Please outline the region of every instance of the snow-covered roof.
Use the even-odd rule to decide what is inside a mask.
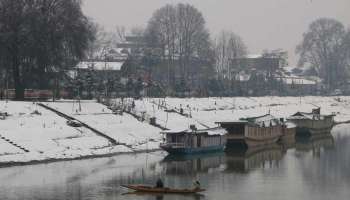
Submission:
[[[297,127],[296,124],[290,121],[287,121],[285,124],[286,128],[289,128],[287,129],[292,128],[296,128]]]
[[[249,81],[249,80],[251,76],[251,75],[244,72],[239,72],[241,73],[238,73],[235,77],[236,80],[243,81]]]
[[[267,127],[271,125],[271,126],[275,126],[280,124],[280,120],[273,116],[269,114],[266,114],[266,115],[255,117],[243,119],[251,123],[253,123],[259,126],[263,126]]]
[[[120,71],[122,66],[123,66],[124,62],[124,61],[115,62],[111,62],[95,61],[85,61],[78,63],[78,64],[76,68],[81,69],[88,69],[90,68],[96,70],[105,70],[116,71]]]
[[[181,131],[175,130],[176,131],[171,130],[160,132],[163,134],[173,134],[188,133],[192,133],[196,134],[207,133],[209,135],[224,135],[228,132],[223,128],[219,127],[215,127],[217,128],[202,129],[194,131],[190,129],[186,129]]]
[[[313,119],[314,114],[312,113],[298,112],[288,118],[289,119]]]
[[[293,115],[287,118],[290,120],[298,120],[303,119],[318,120],[322,120],[326,117],[331,117],[335,115],[323,115],[311,113],[302,112],[298,112]]]
[[[260,58],[263,56],[260,54],[248,54],[247,56],[246,54],[246,58],[251,58],[252,59],[256,58]]]
[[[284,77],[280,77],[278,78],[284,82],[284,83],[289,85],[293,84],[298,85],[315,85],[318,83],[315,81],[306,79],[302,77],[294,76],[282,76]]]

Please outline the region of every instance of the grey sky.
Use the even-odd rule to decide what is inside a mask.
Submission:
[[[129,28],[135,26],[146,26],[149,19],[152,15],[153,11],[169,3],[183,2],[192,4],[202,12],[206,20],[207,26],[214,37],[221,29],[232,30],[237,33],[243,38],[249,49],[249,53],[259,53],[264,49],[271,49],[282,48],[289,51],[290,63],[293,66],[296,62],[296,57],[294,54],[295,46],[301,41],[303,32],[307,30],[308,25],[314,20],[320,17],[332,17],[342,22],[345,26],[349,27],[350,23],[350,0],[83,0],[84,4],[83,11],[89,16],[102,25],[107,29],[112,29],[117,25],[122,25]]]

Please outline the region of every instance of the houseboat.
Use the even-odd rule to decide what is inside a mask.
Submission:
[[[329,133],[333,127],[334,125],[334,116],[336,116],[332,114],[330,115],[321,115],[320,112],[320,108],[316,109],[313,109],[311,113],[302,112],[298,112],[288,118],[288,120],[296,124],[296,131],[298,135],[313,135]]]
[[[167,131],[161,132],[164,136],[164,142],[160,146],[161,148],[171,154],[184,154],[201,153],[217,151],[223,151],[225,147],[226,143],[226,133],[227,133],[225,129],[219,127],[208,129],[197,130],[195,126],[191,125],[189,129],[181,131]]]
[[[226,129],[228,133],[226,137],[227,139],[227,147],[236,147],[243,144],[244,146],[251,147],[262,146],[274,143],[282,136],[283,122],[279,119],[276,118],[269,114],[257,117],[241,119],[239,121],[227,122],[217,122],[222,128]]]

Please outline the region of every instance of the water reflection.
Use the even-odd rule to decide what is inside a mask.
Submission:
[[[226,172],[234,172],[247,173],[251,170],[258,168],[267,168],[265,167],[271,168],[279,166],[279,161],[284,157],[284,152],[282,146],[276,144],[271,145],[267,146],[253,148],[243,149],[231,149],[227,152],[226,157]]]
[[[328,133],[319,135],[315,135],[307,137],[296,137],[296,145],[295,147],[297,151],[305,151],[307,152],[312,151],[313,153],[313,155],[315,155],[319,154],[322,149],[331,149],[335,147],[335,143],[334,138],[329,131]]]
[[[295,141],[289,141],[260,148],[246,149],[242,148],[232,149],[228,152],[186,156],[165,156],[166,154],[159,152],[154,153],[117,156],[113,157],[35,165],[6,168],[0,168],[0,195],[1,199],[15,200],[20,199],[34,199],[63,200],[67,199],[80,200],[100,199],[105,200],[120,199],[153,200],[162,199],[167,200],[228,199],[241,199],[245,200],[258,199],[264,200],[277,199],[293,200],[298,199],[324,200],[333,199],[347,199],[350,195],[350,154],[350,139],[349,126],[339,126],[332,130],[332,134],[303,138],[297,137]],[[162,177],[166,186],[177,188],[192,188],[192,181],[198,179],[207,191],[202,195],[161,195],[134,193],[124,194],[130,191],[118,187],[122,184],[137,183],[153,185],[158,177]]]
[[[201,194],[162,194],[137,192],[128,192],[126,193],[122,193],[123,197],[130,197],[146,199],[153,199],[157,200],[170,199],[168,198],[175,199],[186,199],[197,200],[205,198],[205,195]]]
[[[163,165],[165,170],[165,173],[169,175],[173,174],[178,175],[187,175],[201,173],[207,173],[212,169],[219,168],[221,164],[225,163],[225,157],[224,159],[225,153],[223,152],[219,152],[217,153],[198,154],[190,155],[169,155],[165,157],[163,161]]]

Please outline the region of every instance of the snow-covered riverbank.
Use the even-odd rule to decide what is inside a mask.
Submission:
[[[113,145],[106,139],[97,135],[92,131],[84,127],[72,127],[65,124],[68,120],[31,102],[16,102],[10,101],[7,103],[1,100],[0,105],[0,112],[10,115],[0,122],[0,160],[1,164],[31,162],[61,160],[73,159],[87,157],[121,153],[141,152],[148,150],[157,149],[160,141],[159,130],[148,125],[138,121],[132,117],[127,115],[119,116],[114,115],[103,105],[90,101],[84,101],[80,104],[82,108],[81,112],[73,109],[76,105],[69,101],[50,103],[44,103],[64,113],[72,116],[86,123],[126,145]],[[25,148],[29,151],[28,153],[14,145]],[[138,130],[142,130],[140,134],[138,134]]]
[[[73,101],[42,102],[46,105],[85,123],[124,145],[113,145],[106,139],[84,127],[77,128],[68,126],[66,119],[31,102],[0,101],[0,113],[6,113],[10,116],[0,119],[0,163],[6,164],[19,162],[23,163],[65,159],[75,159],[87,157],[136,152],[158,149],[161,140],[160,129],[151,125],[146,121],[142,122],[128,114],[116,115],[104,105],[91,101],[81,101],[81,111],[79,105]],[[244,117],[263,115],[269,112],[277,117],[286,117],[297,111],[309,112],[317,106],[321,106],[321,112],[325,114],[335,113],[337,122],[350,120],[350,97],[261,97],[247,98],[241,97],[239,98],[191,98],[187,99],[173,98],[148,98],[134,101],[134,112],[149,117],[155,117],[158,124],[169,129],[186,129],[191,124],[195,124],[199,128],[216,126],[215,122],[234,120]],[[165,109],[174,110],[178,112],[165,112]],[[115,102],[121,102],[118,98]],[[182,110],[183,115],[178,114]]]

